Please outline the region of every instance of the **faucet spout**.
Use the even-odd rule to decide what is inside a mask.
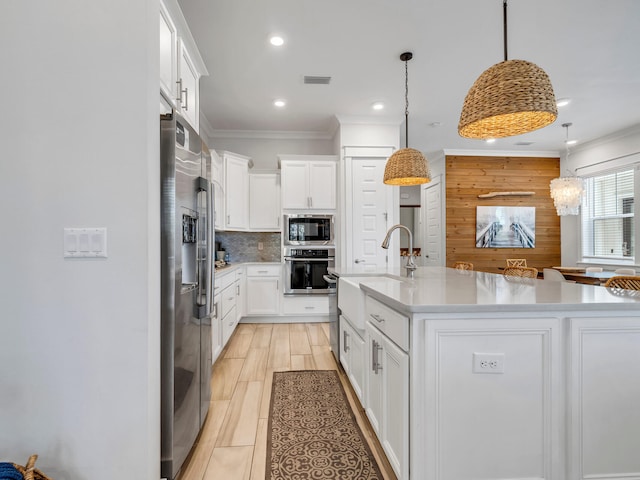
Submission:
[[[388,250],[392,232],[397,229],[401,229],[405,230],[408,236],[409,244],[409,248],[407,264],[405,266],[407,276],[413,278],[413,274],[417,267],[414,261],[413,246],[413,239],[411,230],[407,227],[401,224],[396,224],[390,228],[387,232],[385,237],[381,245],[382,249],[383,248]]]

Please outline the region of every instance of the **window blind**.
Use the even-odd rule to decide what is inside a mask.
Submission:
[[[586,187],[586,195],[582,210],[582,243],[583,257],[588,258],[623,259],[629,260],[634,258],[634,246],[635,242],[634,227],[634,169],[627,169],[585,179]]]

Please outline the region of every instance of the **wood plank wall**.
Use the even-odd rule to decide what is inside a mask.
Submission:
[[[527,258],[527,265],[540,269],[560,264],[561,253],[560,242],[560,221],[549,193],[549,182],[560,175],[559,158],[462,156],[446,156],[446,266],[452,266],[455,261],[471,261],[475,270],[499,273],[498,267],[504,266],[506,258]],[[510,248],[475,248],[476,210],[476,206],[536,206],[536,242],[534,249]],[[503,191],[533,191],[536,195],[530,196],[497,197],[489,199],[479,199],[477,195]]]

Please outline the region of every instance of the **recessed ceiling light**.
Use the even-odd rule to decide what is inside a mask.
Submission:
[[[571,99],[567,98],[561,98],[556,100],[558,101],[556,103],[558,108],[559,107],[563,107],[568,105],[571,101]]]
[[[273,104],[275,107],[282,108],[285,106],[286,106],[286,101],[282,99],[277,99],[275,100],[274,100]]]
[[[372,108],[375,110],[383,110],[385,106],[383,102],[376,102],[372,104]]]
[[[276,35],[274,35],[270,37],[270,43],[274,46],[281,46],[284,44],[284,40],[283,37]]]
[[[489,138],[485,140],[487,142],[485,143],[491,144],[495,142],[497,140],[494,138]]]

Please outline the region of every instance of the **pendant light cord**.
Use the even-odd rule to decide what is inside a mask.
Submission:
[[[503,0],[503,31],[504,53],[504,61],[508,61],[507,40],[507,0]]]
[[[408,96],[408,58],[405,62],[405,146],[407,149],[409,145],[408,138],[408,118],[409,112],[408,107],[409,109]]]

